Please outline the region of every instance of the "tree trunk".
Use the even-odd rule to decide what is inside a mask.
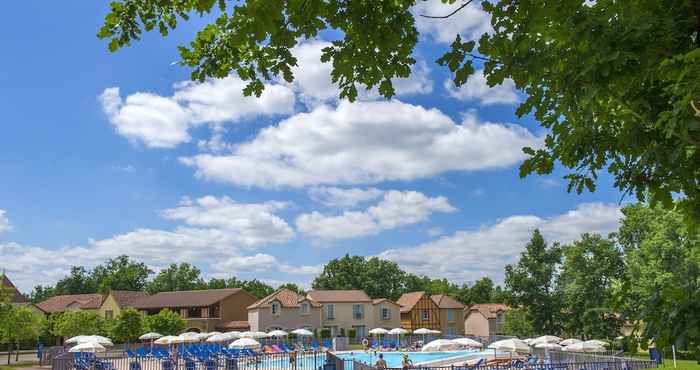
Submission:
[[[11,343],[12,342],[8,343],[8,353],[7,364],[10,365],[11,360],[12,348],[13,344]]]
[[[15,362],[19,362],[20,346],[18,342],[17,344],[17,348]]]

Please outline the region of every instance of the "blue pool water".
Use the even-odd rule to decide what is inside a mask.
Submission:
[[[369,364],[375,364],[378,358],[378,353],[382,353],[389,368],[398,368],[402,367],[403,354],[407,353],[414,365],[426,362],[446,359],[452,357],[461,357],[479,351],[465,351],[443,352],[382,352],[374,353],[362,352],[348,352],[336,353],[337,356],[343,359],[350,359]]]

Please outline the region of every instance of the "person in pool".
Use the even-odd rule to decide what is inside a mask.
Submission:
[[[412,367],[413,365],[412,361],[409,357],[408,354],[404,353],[403,355],[402,366],[403,369],[406,370]]]
[[[387,364],[385,360],[384,359],[383,354],[380,353],[378,357],[378,359],[375,365],[376,368],[380,370],[383,370],[387,368]]]

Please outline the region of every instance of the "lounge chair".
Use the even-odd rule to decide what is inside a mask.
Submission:
[[[141,366],[139,361],[131,361],[129,365],[129,370],[141,370]]]

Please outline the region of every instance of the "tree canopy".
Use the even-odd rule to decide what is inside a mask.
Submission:
[[[700,220],[700,109],[700,51],[699,46],[700,14],[694,1],[668,0],[618,1],[614,0],[517,2],[502,0],[480,3],[490,17],[492,29],[475,40],[464,40],[458,35],[437,63],[454,72],[454,84],[463,85],[474,71],[474,63],[481,63],[489,86],[511,79],[528,97],[516,111],[519,116],[531,113],[548,132],[542,148],[525,148],[529,157],[520,167],[521,176],[552,173],[556,163],[568,168],[569,191],[593,191],[600,171],[608,170],[620,191],[672,207],[676,204],[692,222]],[[108,40],[112,52],[140,38],[143,32],[157,29],[164,36],[195,14],[202,16],[215,13],[216,20],[204,26],[189,45],[180,47],[181,64],[192,68],[192,79],[221,78],[233,72],[248,83],[243,93],[261,95],[266,79],[294,80],[292,69],[298,62],[289,50],[303,40],[316,39],[323,30],[334,30],[332,45],[323,49],[321,60],[332,65],[331,79],[340,89],[340,96],[354,100],[359,86],[374,87],[386,98],[395,94],[391,78],[410,76],[419,34],[414,23],[417,16],[410,9],[418,0],[375,1],[263,0],[234,1],[230,0],[114,0],[97,37]],[[455,13],[446,14],[456,0],[442,0],[446,10],[432,21],[439,22]],[[673,194],[681,194],[684,198],[674,204]]]
[[[163,335],[177,335],[185,329],[186,323],[177,313],[168,309],[164,309],[155,315],[149,315],[144,318],[143,324],[146,331],[159,333]]]

